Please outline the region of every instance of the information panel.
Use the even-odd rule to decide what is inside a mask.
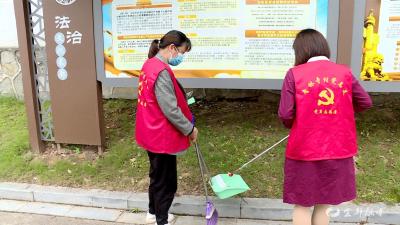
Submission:
[[[295,35],[303,28],[313,28],[318,30],[326,36],[328,32],[328,20],[329,4],[328,0],[102,0],[105,79],[117,79],[137,77],[143,63],[147,58],[148,50],[152,39],[159,39],[167,32],[174,29],[179,30],[187,34],[192,41],[193,50],[185,55],[184,63],[174,68],[177,78],[199,78],[217,80],[225,80],[231,78],[246,80],[283,80],[287,70],[294,64],[294,56],[292,45]]]

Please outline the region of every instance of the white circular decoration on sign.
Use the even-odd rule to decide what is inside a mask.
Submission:
[[[58,78],[61,80],[66,80],[68,77],[68,72],[64,69],[59,69],[57,73]]]
[[[62,57],[58,57],[56,61],[57,67],[60,69],[64,69],[66,67],[67,63],[67,62],[66,58]]]
[[[69,5],[73,4],[76,0],[56,0],[56,2],[62,5]]]
[[[56,55],[60,57],[63,57],[64,56],[66,52],[66,48],[62,45],[57,45],[55,51],[56,51]]]
[[[59,32],[57,32],[54,37],[55,42],[59,45],[60,45],[64,44],[65,40],[65,37],[63,33]]]

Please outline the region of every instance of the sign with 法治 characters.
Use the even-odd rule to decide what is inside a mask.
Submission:
[[[96,78],[95,46],[94,41],[93,10],[93,1],[87,0],[50,0],[43,3],[43,12],[45,27],[46,50],[48,62],[48,70],[55,139],[56,143],[67,143],[97,145],[102,145],[101,111],[99,110],[101,102],[101,93]]]
[[[70,25],[71,21],[70,17],[66,16],[55,16],[56,29],[60,29],[54,36],[54,40],[57,45],[55,51],[57,56],[56,61],[57,69],[57,77],[61,80],[66,80],[68,77],[68,71],[66,70],[66,66],[68,62],[65,57],[66,49],[65,45],[80,45],[82,41],[82,33],[76,30],[74,31],[70,31]]]

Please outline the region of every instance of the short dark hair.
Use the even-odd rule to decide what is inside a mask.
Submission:
[[[316,30],[312,29],[304,29],[297,34],[293,44],[293,48],[295,53],[295,66],[306,63],[310,58],[317,56],[325,56],[330,58],[330,49],[327,41],[321,33]]]
[[[186,53],[190,51],[192,47],[190,39],[183,33],[179,31],[175,30],[171,30],[166,34],[159,40],[157,39],[152,41],[149,51],[148,55],[148,59],[153,57],[158,53],[160,49],[163,49],[167,47],[172,44],[173,44],[177,47],[179,47],[183,45],[185,45],[186,49]]]

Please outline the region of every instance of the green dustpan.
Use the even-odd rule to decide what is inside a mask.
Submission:
[[[204,160],[203,156],[197,143],[195,143],[195,147],[198,157],[200,168],[202,175],[202,177],[206,177],[208,181],[217,197],[221,199],[225,199],[244,192],[250,189],[240,175],[225,174],[221,174],[213,177],[209,180],[209,172],[206,164]],[[205,188],[206,194],[207,192],[207,188]]]
[[[225,199],[236,195],[244,192],[250,190],[249,186],[248,186],[240,175],[234,174],[228,173],[230,174],[220,174],[211,178],[210,183],[211,186],[216,195],[221,199]],[[260,154],[255,157],[251,160],[243,165],[237,170],[235,171],[239,171],[260,157],[288,138],[290,136],[286,136],[281,140]]]
[[[249,186],[248,186],[240,175],[236,175],[236,174],[231,176],[227,174],[220,174],[211,178],[210,184],[212,188],[212,189],[217,196],[218,198],[223,199],[229,198],[236,195],[247,191],[250,190]]]

